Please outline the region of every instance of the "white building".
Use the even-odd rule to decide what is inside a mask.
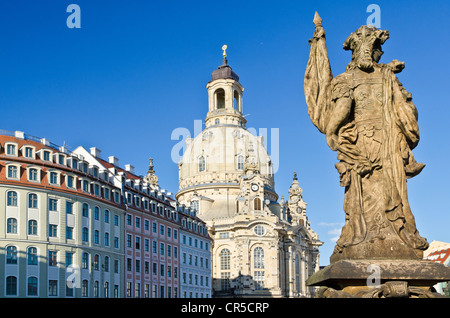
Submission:
[[[208,111],[205,122],[206,129],[195,138],[187,140],[187,146],[179,165],[179,191],[176,195],[177,201],[188,206],[195,206],[198,211],[198,217],[206,222],[214,241],[212,253],[213,296],[286,297],[310,296],[314,292],[314,288],[308,288],[305,283],[309,276],[319,269],[319,253],[318,248],[321,244],[316,233],[311,229],[306,214],[306,203],[303,202],[299,185],[296,176],[289,192],[289,202],[278,202],[278,195],[275,191],[273,164],[264,146],[262,137],[253,136],[246,128],[246,120],[243,115],[243,88],[236,73],[232,70],[224,57],[222,65],[212,73],[212,80],[207,84],[208,96]]]
[[[210,298],[212,295],[211,272],[211,238],[209,237],[208,230],[203,221],[197,218],[195,210],[183,208],[179,213],[181,221],[180,236],[180,257],[181,275],[180,279],[181,293],[181,298]]]

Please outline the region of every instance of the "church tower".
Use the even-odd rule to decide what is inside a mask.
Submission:
[[[211,262],[213,297],[289,297],[312,296],[314,288],[306,286],[305,282],[319,267],[319,257],[318,248],[322,243],[306,221],[306,205],[301,198],[301,189],[296,177],[289,193],[289,202],[278,202],[271,159],[265,147],[263,138],[252,134],[246,128],[246,120],[243,115],[243,88],[237,75],[228,64],[226,53],[226,46],[222,46],[223,56],[222,65],[212,72],[211,79],[206,86],[208,94],[208,109],[205,121],[206,128],[194,138],[186,140],[186,149],[179,164],[179,190],[175,197],[179,202],[194,209],[198,217],[205,221],[213,238]]]
[[[244,89],[239,82],[239,77],[228,64],[226,57],[226,53],[227,45],[222,46],[223,52],[223,64],[214,71],[211,76],[212,80],[207,84],[208,94],[208,102],[209,106],[207,116],[205,122],[206,127],[222,124],[234,125],[245,128],[246,121],[243,115],[242,101],[242,97]]]

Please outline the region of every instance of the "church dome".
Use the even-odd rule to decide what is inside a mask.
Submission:
[[[179,165],[179,186],[180,192],[187,188],[202,186],[210,187],[214,185],[227,186],[239,186],[239,180],[244,174],[244,167],[247,162],[254,164],[255,168],[261,175],[265,182],[265,186],[270,189],[274,189],[274,182],[272,164],[271,160],[264,146],[263,137],[257,137],[244,128],[238,126],[217,124],[206,128],[203,132],[193,139],[188,139],[186,149]]]

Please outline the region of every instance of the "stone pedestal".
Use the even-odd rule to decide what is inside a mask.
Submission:
[[[417,298],[427,298],[442,297],[438,294],[433,292],[432,286],[439,282],[446,281],[450,281],[450,268],[442,264],[424,260],[386,260],[341,260],[331,264],[313,275],[306,281],[309,286],[321,286],[315,297],[328,298],[386,298],[390,297]]]

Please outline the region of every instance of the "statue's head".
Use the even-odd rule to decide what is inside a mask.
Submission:
[[[350,35],[345,41],[343,47],[346,50],[352,50],[352,61],[349,66],[357,67],[364,71],[372,71],[374,63],[378,63],[383,53],[381,46],[389,37],[389,32],[386,30],[380,30],[372,26],[363,25]]]

